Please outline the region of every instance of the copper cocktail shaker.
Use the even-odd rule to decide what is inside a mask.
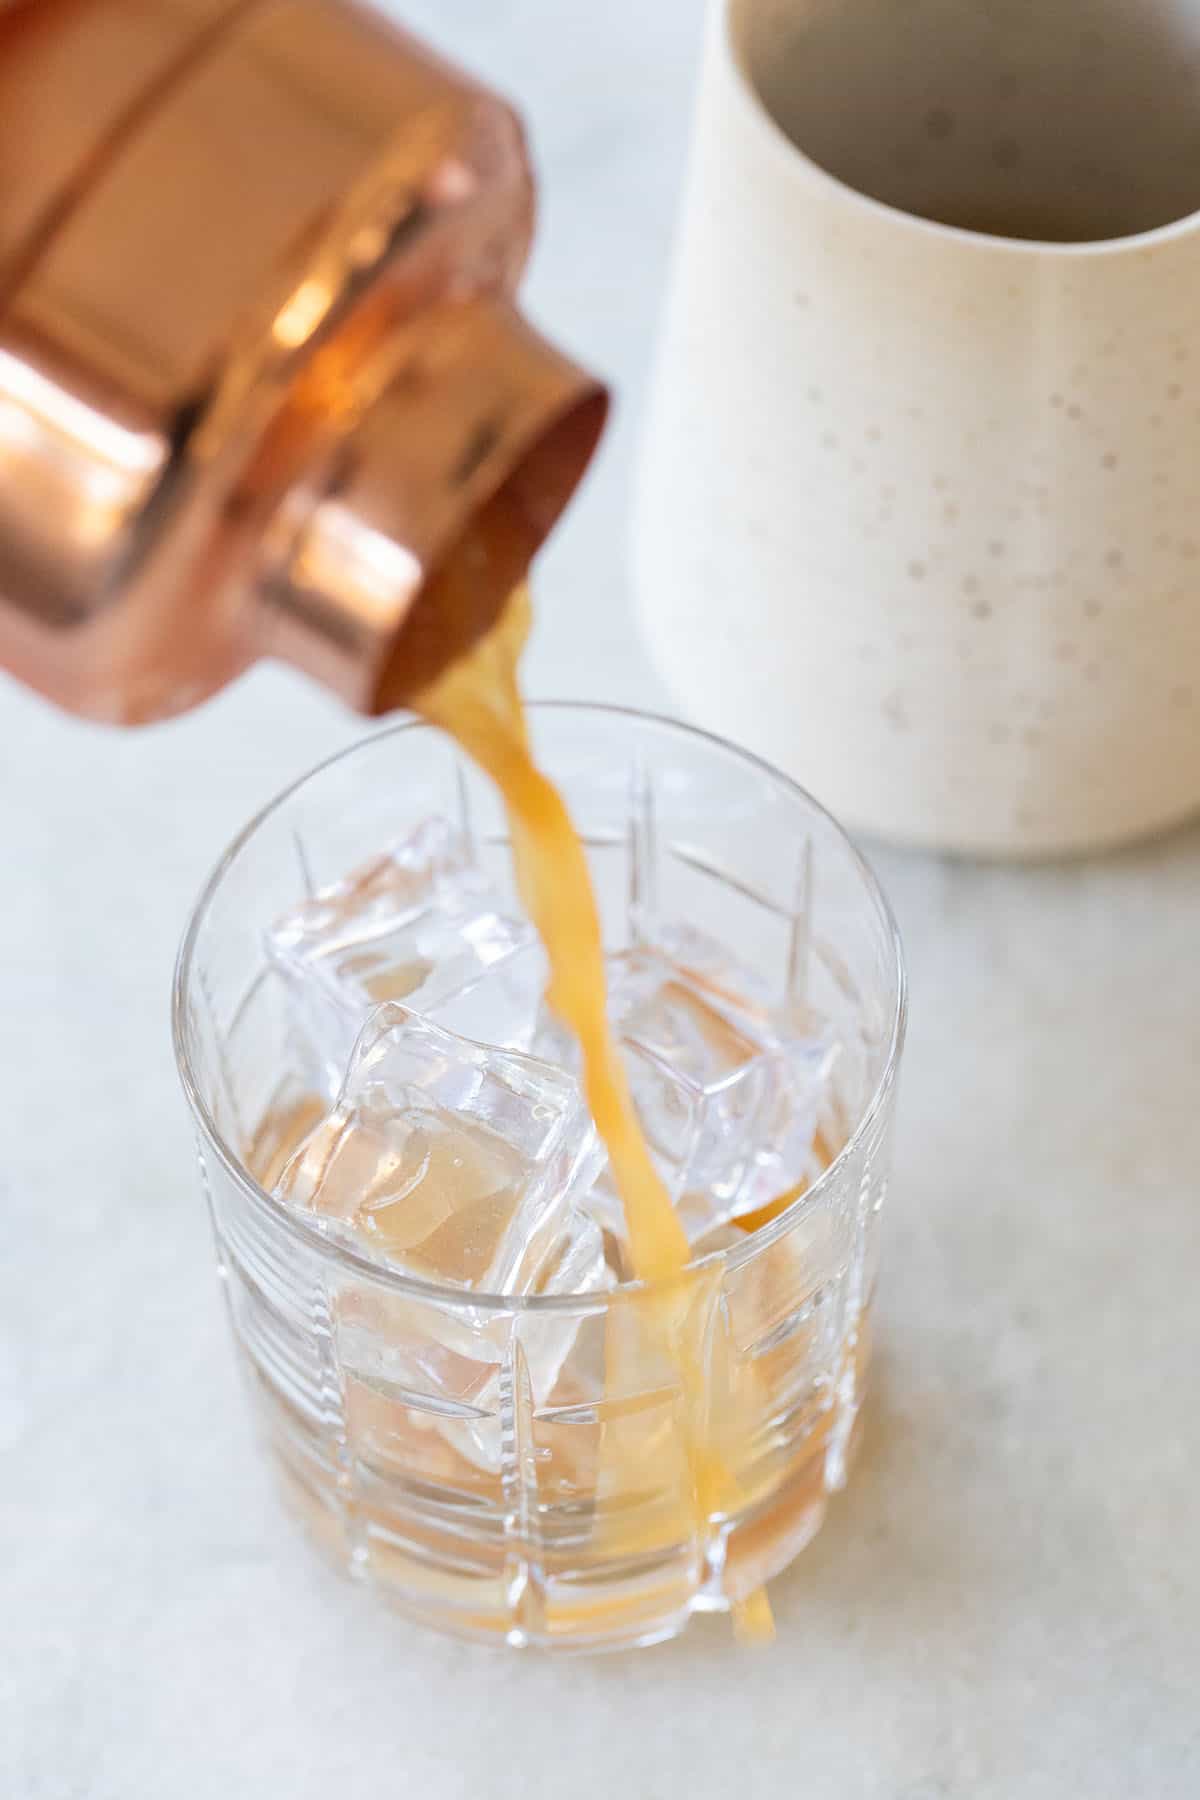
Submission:
[[[369,9],[346,0],[21,0],[0,12],[0,663],[66,707],[97,718],[134,722],[189,707],[263,655],[300,665],[366,712],[404,696],[486,628],[573,490],[603,424],[603,392],[524,323],[511,301],[532,233],[532,184],[519,125],[505,104],[451,70]],[[476,565],[470,584],[430,579],[468,549]],[[447,588],[470,602],[451,619],[437,598]]]

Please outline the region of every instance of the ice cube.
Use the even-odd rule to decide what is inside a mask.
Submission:
[[[334,1305],[334,1326],[347,1399],[349,1437],[356,1457],[374,1473],[471,1483],[480,1474],[493,1476],[499,1471],[502,1448],[502,1373],[516,1330],[533,1392],[541,1398],[553,1393],[579,1337],[582,1316],[570,1308],[525,1313],[516,1324],[510,1315],[471,1305],[348,1284]],[[542,1261],[535,1290],[539,1294],[589,1294],[615,1287],[618,1278],[606,1262],[600,1228],[582,1211],[571,1208],[550,1256]]]
[[[569,1075],[533,1058],[467,1040],[394,1002],[375,1008],[358,1038],[336,1103],[290,1158],[276,1189],[286,1204],[313,1213],[368,1254],[422,1278],[492,1292],[537,1292],[545,1262],[555,1254],[574,1194],[590,1185],[602,1157],[577,1084]]]
[[[442,818],[428,820],[367,864],[286,912],[266,935],[267,955],[289,982],[298,1032],[307,1047],[314,1080],[332,1097],[364,1019],[376,1004],[392,1001],[438,1018],[457,1032],[514,1048],[528,1048],[545,980],[544,958],[531,924],[505,910],[475,861],[468,839]]]
[[[471,1304],[470,1291],[513,1295],[584,1294],[615,1285],[600,1229],[576,1204],[603,1160],[577,1086],[569,1076],[532,1058],[471,1043],[394,1003],[373,1011],[359,1039],[337,1103],[290,1159],[275,1190],[286,1203],[317,1216],[327,1231],[393,1268],[464,1291],[459,1299],[411,1295],[349,1280],[339,1288],[333,1309],[352,1447],[369,1472],[467,1481],[498,1469],[501,1449],[501,1376],[514,1324],[506,1312]],[[579,1330],[574,1314],[549,1311],[520,1319],[522,1351],[536,1392],[552,1390]]]
[[[723,947],[686,927],[662,932],[656,941],[608,957],[609,1013],[623,1053],[634,1100],[646,1138],[690,1239],[694,1242],[726,1221],[754,1212],[810,1180],[818,1167],[817,1130],[835,1055],[832,1039],[815,1022],[794,1020],[772,1008],[759,982]],[[533,1044],[538,1053],[570,1069],[578,1066],[578,1051],[564,1027],[546,1012]],[[604,1229],[621,1235],[624,1218],[606,1171],[602,1173],[587,1204]]]

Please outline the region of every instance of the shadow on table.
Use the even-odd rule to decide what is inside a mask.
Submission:
[[[918,1590],[926,1603],[931,1581],[944,1581],[950,1565],[967,1555],[967,1545],[947,1536],[945,1519],[913,1506],[914,1474],[937,1459],[922,1441],[923,1429],[935,1429],[911,1408],[902,1408],[886,1355],[877,1354],[862,1418],[862,1436],[845,1491],[831,1497],[826,1521],[811,1545],[770,1585],[771,1600],[779,1630],[806,1619],[808,1630],[819,1630],[831,1611],[842,1622],[848,1611],[889,1614],[905,1608]]]
[[[933,1466],[945,1461],[947,1448],[938,1423],[900,1404],[898,1385],[890,1376],[887,1355],[877,1355],[863,1418],[863,1432],[846,1491],[831,1497],[827,1519],[812,1543],[769,1586],[779,1638],[819,1645],[862,1634],[885,1656],[913,1650],[913,1621],[919,1618],[926,1629],[939,1629],[942,1595],[947,1619],[955,1614],[978,1579],[981,1551],[972,1538],[971,1521],[951,1506],[926,1505],[923,1490]],[[639,1659],[741,1657],[756,1653],[737,1644],[728,1617],[695,1618],[682,1639],[638,1654]],[[627,1657],[588,1659],[601,1680],[627,1664]]]

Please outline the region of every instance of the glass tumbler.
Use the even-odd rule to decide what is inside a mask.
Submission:
[[[326,762],[271,803],[231,845],[200,896],[180,952],[174,1000],[176,1053],[195,1124],[219,1270],[259,1433],[287,1503],[329,1559],[418,1621],[471,1638],[566,1649],[632,1646],[676,1635],[693,1611],[724,1611],[786,1565],[819,1528],[829,1494],[844,1483],[863,1392],[905,996],[898,940],[888,905],[868,868],[835,822],[804,791],[753,756],[681,724],[608,707],[550,704],[529,709],[537,755],[562,789],[589,856],[609,950],[636,945],[655,920],[685,923],[730,947],[762,993],[822,1022],[839,1044],[817,1137],[823,1167],[791,1202],[725,1232],[687,1278],[702,1369],[699,1421],[732,1477],[728,1498],[704,1511],[695,1505],[685,1435],[697,1427],[697,1402],[662,1349],[661,1294],[634,1282],[600,1292],[513,1297],[416,1280],[334,1241],[271,1194],[284,1159],[332,1099],[297,1048],[292,993],[265,949],[271,923],[433,815],[455,822],[515,911],[508,838],[497,793],[443,734],[419,723],[395,726]]]

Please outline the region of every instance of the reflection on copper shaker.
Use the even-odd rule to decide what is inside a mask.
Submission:
[[[574,489],[603,424],[603,391],[529,328],[512,303],[532,231],[532,183],[519,125],[510,110],[365,7],[342,0],[20,0],[0,10],[0,664],[72,711],[119,722],[153,719],[193,705],[261,656],[279,656],[307,670],[364,712],[395,701],[486,628]],[[479,562],[467,617],[441,617],[434,574],[467,545]]]

